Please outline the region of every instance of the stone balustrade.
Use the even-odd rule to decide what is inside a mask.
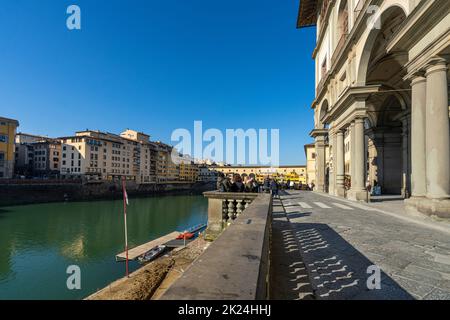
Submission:
[[[226,192],[211,191],[203,193],[208,200],[208,226],[205,238],[212,241],[238,217],[239,217],[250,204],[258,195],[257,193],[242,193]]]
[[[165,300],[263,300],[268,298],[269,285],[271,229],[272,199],[271,194],[220,193],[216,192],[208,192],[204,194],[209,200],[209,209],[210,217],[214,218],[215,229],[221,227],[223,231],[209,246],[204,252],[189,268],[165,293],[160,299]],[[228,218],[224,219],[222,215],[225,211]],[[211,228],[211,221],[208,221],[209,228]],[[239,214],[238,210],[243,210]]]

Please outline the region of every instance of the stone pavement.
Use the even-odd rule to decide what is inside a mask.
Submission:
[[[388,207],[363,204],[312,192],[302,191],[287,191],[274,201],[273,220],[271,299],[450,299],[450,230],[449,223],[444,221],[435,221],[425,218],[410,216],[403,212],[399,213],[387,211]],[[367,273],[369,267],[377,265],[381,270],[381,289],[368,290],[367,282],[373,272]]]

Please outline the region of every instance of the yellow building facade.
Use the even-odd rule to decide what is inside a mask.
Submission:
[[[12,178],[14,173],[15,151],[15,138],[16,130],[20,123],[17,120],[0,117],[0,178]]]
[[[222,172],[226,175],[231,174],[238,174],[244,177],[253,174],[256,178],[258,182],[262,183],[266,177],[271,177],[275,179],[279,182],[287,182],[288,180],[298,184],[299,183],[306,184],[306,166],[302,165],[290,165],[286,166],[273,167],[263,166],[213,166],[209,169],[218,172]]]
[[[199,173],[199,169],[198,166],[191,162],[183,161],[182,161],[179,166],[179,180],[182,181],[189,182],[193,182],[197,181]]]

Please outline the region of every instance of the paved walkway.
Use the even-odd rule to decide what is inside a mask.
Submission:
[[[403,212],[397,213],[385,206],[363,204],[315,193],[303,191],[287,191],[274,203],[272,252],[273,256],[273,267],[271,299],[450,299],[450,223],[438,222],[428,218],[407,215]],[[373,273],[367,273],[369,267],[375,265],[381,269],[381,289],[368,290],[367,280]]]

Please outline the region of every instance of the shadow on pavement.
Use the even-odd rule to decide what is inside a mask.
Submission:
[[[283,213],[273,217],[272,234],[271,272],[270,277],[270,299],[275,300],[301,300],[314,299],[312,290],[305,266],[301,259],[299,252],[298,244],[295,238],[295,235],[291,228],[290,224]],[[277,219],[277,217],[284,217],[284,219]]]
[[[299,252],[305,265],[309,275],[314,293],[317,299],[356,299],[373,300],[404,299],[409,300],[414,298],[401,287],[397,283],[380,269],[381,281],[381,288],[369,290],[367,286],[368,278],[375,273],[373,271],[368,274],[368,267],[375,265],[336,232],[326,224],[316,223],[298,223],[290,223],[299,246]]]

